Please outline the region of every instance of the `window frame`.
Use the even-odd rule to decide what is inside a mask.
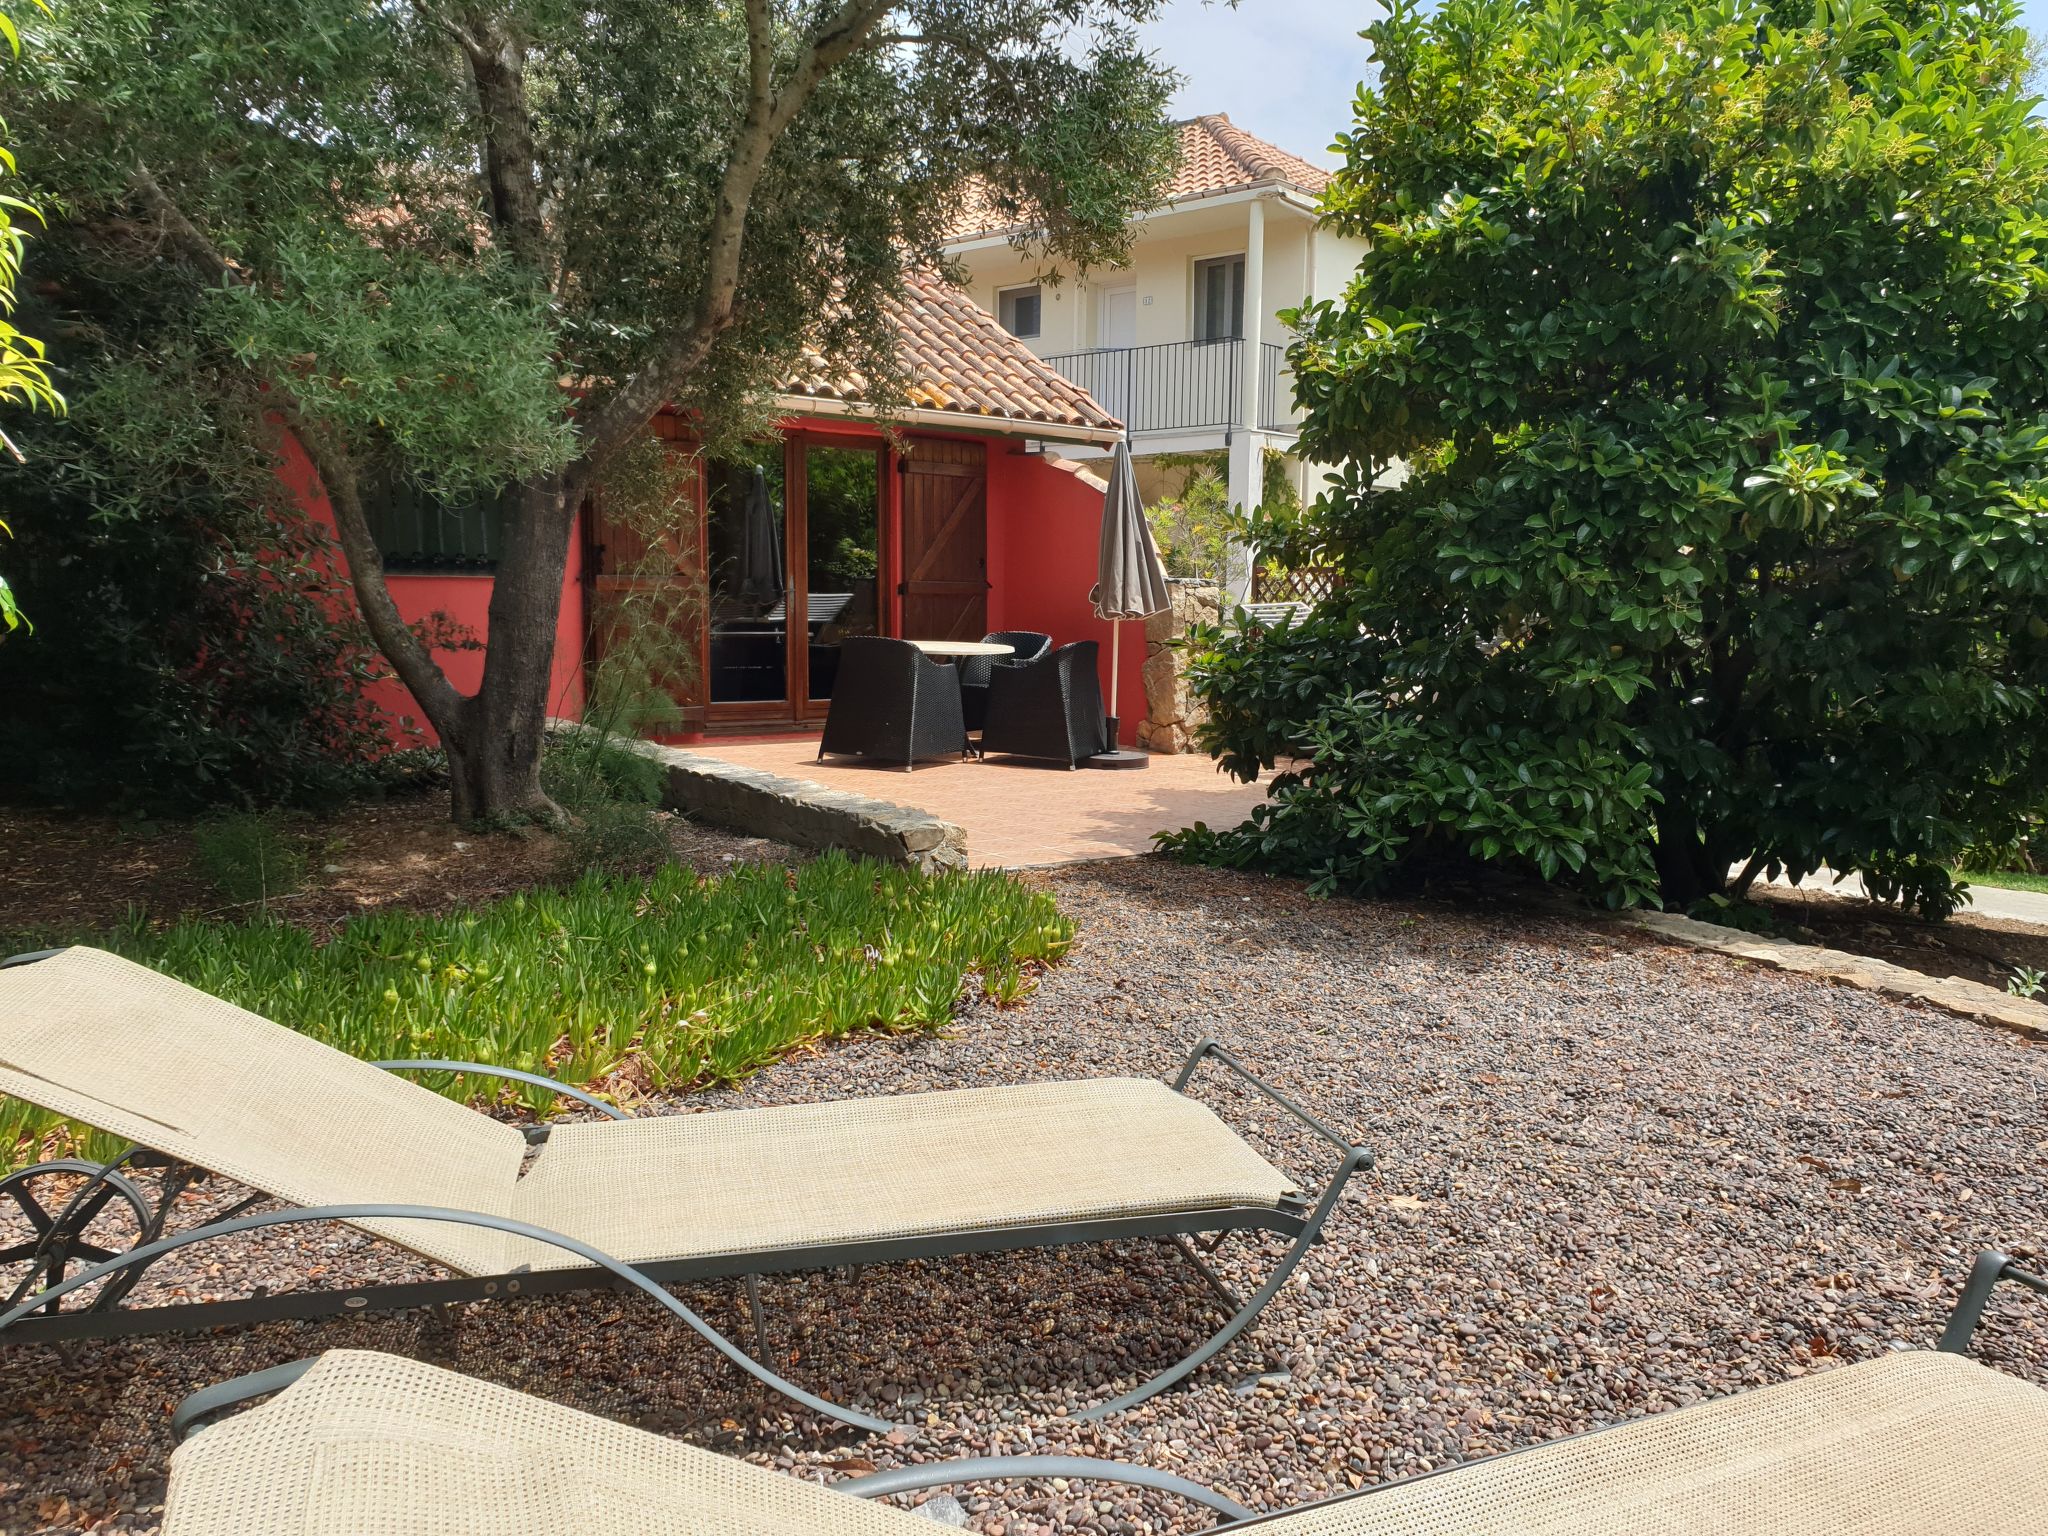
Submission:
[[[476,492],[454,505],[396,476],[367,476],[362,495],[367,519],[385,574],[396,576],[495,575],[502,556],[505,528],[515,509],[515,487]],[[398,536],[408,522],[415,536],[409,541]]]
[[[1191,271],[1191,339],[1199,343],[1243,340],[1245,311],[1248,296],[1246,292],[1246,253],[1240,251],[1193,259]],[[1218,334],[1206,330],[1208,309],[1205,279],[1218,270],[1224,271],[1230,289],[1226,307],[1231,311],[1225,322],[1227,328]]]
[[[1043,283],[1030,283],[999,287],[996,292],[996,312],[999,325],[1014,338],[1022,340],[1039,339],[1043,334]],[[1014,315],[1013,301],[1016,297],[1028,294],[1033,302],[1035,326],[1028,332],[1015,329],[1011,321]]]

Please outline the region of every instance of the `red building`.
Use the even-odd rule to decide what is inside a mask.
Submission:
[[[899,313],[902,361],[913,384],[908,405],[882,419],[858,386],[820,369],[816,380],[789,388],[779,434],[733,460],[696,455],[687,423],[666,412],[650,426],[690,458],[689,493],[695,524],[673,530],[678,565],[703,588],[685,623],[700,664],[684,709],[685,735],[817,728],[827,712],[839,636],[868,632],[913,639],[976,639],[994,629],[1050,632],[1055,642],[1101,640],[1106,701],[1110,628],[1090,611],[1102,498],[1101,481],[1059,453],[1067,444],[1102,448],[1122,435],[1121,425],[1087,394],[1034,355],[963,295],[936,280],[918,279]],[[409,621],[440,614],[486,643],[497,524],[488,504],[456,509],[398,497],[380,506],[377,521],[393,598]],[[577,521],[565,579],[553,670],[553,714],[580,715],[587,669],[602,656],[604,598],[645,570],[645,544],[630,529],[607,524],[600,495]],[[1143,637],[1127,634],[1119,709],[1128,737],[1145,714],[1139,677]],[[330,523],[331,510],[309,462],[293,448],[284,471],[300,501]],[[454,686],[472,692],[481,677],[482,650],[453,648],[436,654]],[[394,681],[379,691],[394,717],[419,713]]]

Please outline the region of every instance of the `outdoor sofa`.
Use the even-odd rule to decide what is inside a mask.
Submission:
[[[1126,1078],[1044,1083],[637,1119],[585,1092],[521,1071],[443,1061],[368,1063],[112,953],[79,946],[0,962],[0,1091],[135,1143],[105,1165],[65,1159],[0,1178],[0,1209],[17,1206],[36,1233],[0,1258],[29,1269],[12,1296],[0,1295],[0,1342],[122,1335],[623,1285],[644,1290],[750,1375],[819,1411],[868,1429],[885,1421],[814,1398],[735,1347],[661,1286],[724,1276],[746,1281],[760,1351],[759,1275],[1118,1239],[1168,1239],[1221,1291],[1187,1237],[1267,1229],[1292,1240],[1277,1267],[1216,1333],[1179,1363],[1094,1411],[1107,1414],[1183,1378],[1243,1332],[1303,1258],[1352,1174],[1371,1156],[1259,1079],[1215,1042],[1201,1041],[1172,1083]],[[443,1265],[455,1278],[144,1307],[122,1305],[146,1268],[171,1251],[261,1227],[341,1219]],[[1205,1062],[1229,1071],[1335,1147],[1335,1170],[1312,1198],[1186,1091]],[[604,1120],[515,1128],[392,1074],[417,1068],[541,1084],[602,1113]],[[166,1232],[177,1195],[201,1170],[223,1175],[292,1207],[255,1212],[256,1195],[204,1228]],[[141,1237],[119,1254],[92,1245],[92,1221],[113,1202],[127,1206]],[[151,1164],[164,1170],[154,1197],[130,1173]]]
[[[163,1536],[486,1536],[515,1531],[584,1536],[909,1536],[933,1529],[924,1518],[857,1499],[953,1484],[1052,1477],[1144,1485],[1190,1497],[1223,1515],[1222,1529],[1283,1536],[2036,1536],[2048,1521],[2048,1392],[1967,1359],[1970,1334],[1989,1288],[2003,1277],[2048,1293],[2048,1284],[1995,1253],[1982,1257],[1939,1351],[1908,1351],[1485,1459],[1282,1513],[1254,1517],[1230,1499],[1160,1471],[1076,1458],[991,1458],[910,1466],[826,1488],[410,1360],[342,1351],[202,1390],[175,1415],[180,1434],[258,1395],[271,1401],[201,1429],[172,1454]]]

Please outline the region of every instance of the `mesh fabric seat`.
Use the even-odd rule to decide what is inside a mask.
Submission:
[[[632,1263],[1150,1215],[1177,1210],[1269,1205],[1294,1186],[1203,1105],[1151,1079],[1098,1079],[558,1126],[513,1196],[508,1213],[547,1229],[567,1232]],[[524,1247],[515,1257],[537,1269],[575,1263],[559,1250]]]
[[[1101,1079],[558,1126],[522,1178],[522,1133],[243,1009],[112,954],[79,947],[0,974],[0,1090],[301,1205],[416,1203],[514,1218],[585,1241],[627,1263],[765,1251],[1274,1203],[1294,1186],[1201,1104],[1151,1080]],[[499,1231],[391,1219],[360,1224],[468,1276],[578,1265],[574,1256]]]
[[[1232,1527],[1259,1536],[1810,1536],[2033,1536],[2048,1509],[2048,1393],[1955,1355],[1913,1353],[1877,1360]],[[204,1431],[173,1455],[164,1536],[478,1536],[515,1530],[571,1536],[913,1536],[927,1521],[423,1364],[372,1353],[333,1352],[269,1403]]]
[[[2029,1536],[2048,1528],[2048,1393],[1959,1355],[1915,1351],[1839,1369],[1473,1464],[1251,1524],[1258,1536],[1941,1536]]]
[[[918,1536],[935,1528],[923,1519],[438,1368],[376,1353],[337,1351],[323,1356],[304,1377],[274,1398],[201,1432],[172,1455],[163,1536],[682,1536]]]
[[[314,1040],[124,958],[77,946],[35,963],[0,970],[0,1091],[303,1206],[376,1201],[498,1212],[514,1197],[525,1145],[521,1132]],[[501,1234],[443,1224],[366,1222],[362,1225],[463,1273],[497,1273],[505,1239]]]

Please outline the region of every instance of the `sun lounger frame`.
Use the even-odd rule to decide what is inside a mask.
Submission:
[[[1352,1175],[1371,1168],[1373,1156],[1269,1083],[1211,1037],[1193,1048],[1170,1087],[1183,1095],[1204,1062],[1215,1062],[1337,1150],[1337,1164],[1313,1199],[1288,1195],[1269,1205],[1249,1205],[815,1245],[629,1265],[552,1233],[501,1218],[447,1209],[389,1205],[322,1206],[245,1216],[266,1195],[254,1195],[208,1225],[166,1239],[163,1230],[175,1197],[205,1172],[134,1146],[101,1166],[69,1160],[33,1165],[0,1180],[0,1196],[28,1177],[57,1171],[87,1173],[87,1182],[54,1218],[23,1207],[62,1268],[66,1244],[93,1266],[23,1298],[0,1313],[0,1345],[136,1336],[632,1286],[641,1289],[721,1279],[745,1280],[758,1348],[767,1353],[756,1287],[761,1276],[1134,1239],[1170,1240],[1232,1311],[1227,1321],[1194,1351],[1131,1390],[1078,1416],[1095,1419],[1138,1403],[1190,1375],[1241,1335],[1279,1292],[1321,1233]],[[197,1243],[284,1223],[412,1217],[425,1210],[426,1218],[537,1234],[541,1240],[594,1257],[583,1267],[291,1292],[183,1304],[130,1307],[120,1304],[149,1266],[164,1254]],[[1290,1239],[1288,1249],[1256,1292],[1240,1300],[1205,1263],[1187,1238],[1269,1231]],[[427,1059],[373,1063],[390,1071],[447,1071],[506,1079],[549,1089],[619,1121],[631,1116],[585,1091],[537,1074],[484,1064]],[[842,1421],[868,1429],[882,1422],[813,1397],[750,1357],[685,1307],[686,1321],[759,1380]],[[124,1254],[77,1245],[78,1234],[108,1201],[119,1197],[138,1210],[142,1238]],[[166,1191],[153,1205],[123,1169],[163,1167]],[[100,1278],[109,1283],[87,1308],[65,1312],[61,1299]],[[31,963],[57,950],[0,960],[0,967]],[[549,1126],[526,1127],[529,1143],[545,1142]],[[0,1256],[24,1257],[20,1244]]]
[[[1393,1482],[1258,1515],[1218,1491],[1174,1474],[1141,1465],[1082,1457],[1046,1456],[993,1456],[912,1464],[833,1484],[835,1490],[867,1499],[984,1482],[1062,1479],[1091,1481],[1168,1492],[1222,1516],[1213,1532],[1249,1531],[1314,1511],[1365,1500],[1415,1482],[1449,1476],[1502,1459],[1548,1449],[1564,1442],[1554,1439],[1466,1462],[1457,1462]],[[1989,1299],[1998,1283],[2010,1282],[2048,1297],[2048,1278],[2025,1270],[2002,1252],[1980,1254],[1936,1347],[1939,1351],[1966,1356]],[[173,1414],[173,1436],[178,1442],[216,1416],[287,1388],[317,1362],[309,1358],[224,1381],[191,1393]],[[1635,1421],[1624,1421],[1563,1438],[1568,1440],[1601,1434]]]

